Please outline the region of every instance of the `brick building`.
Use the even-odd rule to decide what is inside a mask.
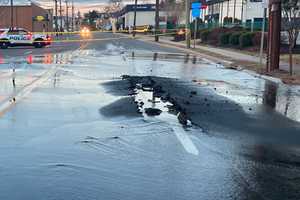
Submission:
[[[13,27],[17,27],[24,28],[30,31],[40,32],[41,31],[53,31],[53,13],[51,9],[45,9],[33,3],[29,4],[31,5],[17,5],[13,7]],[[9,6],[0,6],[0,28],[7,28],[11,27],[11,7]]]

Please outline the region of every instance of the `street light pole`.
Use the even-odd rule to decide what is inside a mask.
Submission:
[[[13,9],[13,0],[10,0],[11,8],[11,28],[13,28],[14,24],[13,26],[14,19],[13,14],[14,16]]]
[[[233,17],[233,23],[235,23],[235,19],[236,11],[236,0],[234,0],[234,4]]]
[[[191,39],[190,26],[190,0],[186,0],[185,4],[186,20],[186,47],[189,48],[190,48]]]
[[[198,22],[198,17],[195,17],[194,24],[194,50],[196,48],[196,44],[197,30],[198,26],[197,28]]]
[[[74,1],[72,1],[72,30],[74,33]]]
[[[66,5],[66,30],[68,33],[69,29],[69,18],[68,14],[69,16],[68,11],[68,1],[67,0],[65,1]]]
[[[158,42],[159,40],[158,32],[159,30],[159,0],[156,0],[156,4],[155,17],[155,41]]]
[[[262,67],[263,60],[262,62],[263,58],[263,52],[264,42],[264,38],[265,26],[266,18],[267,8],[264,8],[263,19],[262,29],[261,34],[261,39],[260,54],[260,64]]]
[[[60,31],[64,30],[63,29],[63,27],[62,22],[63,24],[62,15],[62,0],[59,0],[60,8]]]
[[[135,37],[135,36],[136,32],[135,34],[136,26],[136,19],[137,5],[137,0],[135,0],[134,9],[134,16],[133,29],[133,37]]]
[[[57,1],[58,0],[54,0],[55,2],[55,32],[59,31],[58,30],[58,18],[57,20],[58,14]]]

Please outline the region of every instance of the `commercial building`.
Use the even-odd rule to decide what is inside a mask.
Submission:
[[[13,6],[13,22],[12,24],[11,17],[11,7],[9,6],[0,6],[0,28],[19,27],[24,28],[30,31],[53,31],[53,11],[50,9],[45,9],[33,3],[29,4],[31,5],[19,5]]]
[[[136,8],[136,26],[149,25],[154,26],[155,24],[155,4],[138,4],[135,9],[135,5],[127,5],[120,11],[114,14],[117,19],[118,19],[118,23],[123,29],[131,27],[133,27],[134,21],[134,13]],[[162,24],[166,22],[166,15],[164,12],[160,11],[159,16],[160,14],[160,24]]]
[[[191,2],[201,2],[203,6],[200,18],[201,18],[203,22],[210,23],[219,23],[225,24],[226,22],[230,24],[234,22],[238,23],[242,22],[246,25],[250,24],[249,26],[255,25],[259,27],[262,25],[263,15],[263,8],[264,4],[263,0],[195,0],[191,0]],[[177,25],[181,26],[185,24],[185,11],[179,12],[181,11],[173,12],[167,9],[162,5],[161,6],[159,14],[160,18],[160,28],[166,27],[170,29],[171,28],[170,24]],[[138,4],[136,8],[136,26],[149,25],[155,26],[155,4]],[[117,18],[118,24],[122,29],[133,27],[134,19],[135,5],[127,5],[118,12],[113,14],[113,18]],[[191,16],[191,22],[193,19]]]
[[[203,12],[203,17],[202,15],[203,20],[209,22],[213,22],[224,23],[224,18],[228,18],[235,19],[238,21],[247,22],[251,22],[262,21],[263,15],[263,8],[264,4],[262,0],[246,0],[248,1],[242,0],[206,0],[205,3],[209,6]]]
[[[136,10],[136,24],[137,26],[144,25],[154,25],[155,19],[155,5],[153,4],[145,4],[141,5],[137,5]],[[123,25],[123,28],[128,27],[132,27],[134,23],[134,17],[135,5],[126,5],[118,14],[118,19],[119,23]]]

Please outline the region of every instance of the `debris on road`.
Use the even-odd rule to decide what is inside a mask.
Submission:
[[[163,112],[159,109],[155,108],[145,108],[145,113],[150,116],[154,116],[159,115]]]

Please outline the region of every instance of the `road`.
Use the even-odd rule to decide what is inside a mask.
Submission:
[[[50,46],[41,49],[37,49],[33,47],[18,47],[6,49],[4,50],[0,49],[0,58],[5,59],[3,58],[16,57],[30,55],[55,54],[68,51],[72,51],[80,48],[102,50],[106,47],[107,44],[118,44],[122,45],[127,48],[131,49],[150,50],[158,51],[159,50],[166,50],[156,45],[147,44],[140,42],[134,40],[128,39],[128,35],[114,35],[110,33],[103,33],[97,32],[88,37],[81,37],[77,35],[67,35],[59,36],[58,38],[54,38],[55,42]],[[171,49],[167,49],[167,51],[174,52],[178,52],[178,50]],[[62,40],[65,42],[60,42]]]
[[[122,35],[115,35],[108,33],[95,33],[90,41],[71,43],[59,43],[44,49],[15,49],[1,50],[3,57],[0,66],[0,130],[1,135],[0,146],[0,199],[14,200],[25,199],[37,200],[68,199],[76,200],[97,199],[193,200],[206,199],[239,200],[252,199],[300,199],[300,134],[300,88],[267,81],[252,73],[229,69],[200,56],[189,55],[180,49],[162,46],[148,41],[135,40]],[[15,76],[15,88],[12,81]]]

